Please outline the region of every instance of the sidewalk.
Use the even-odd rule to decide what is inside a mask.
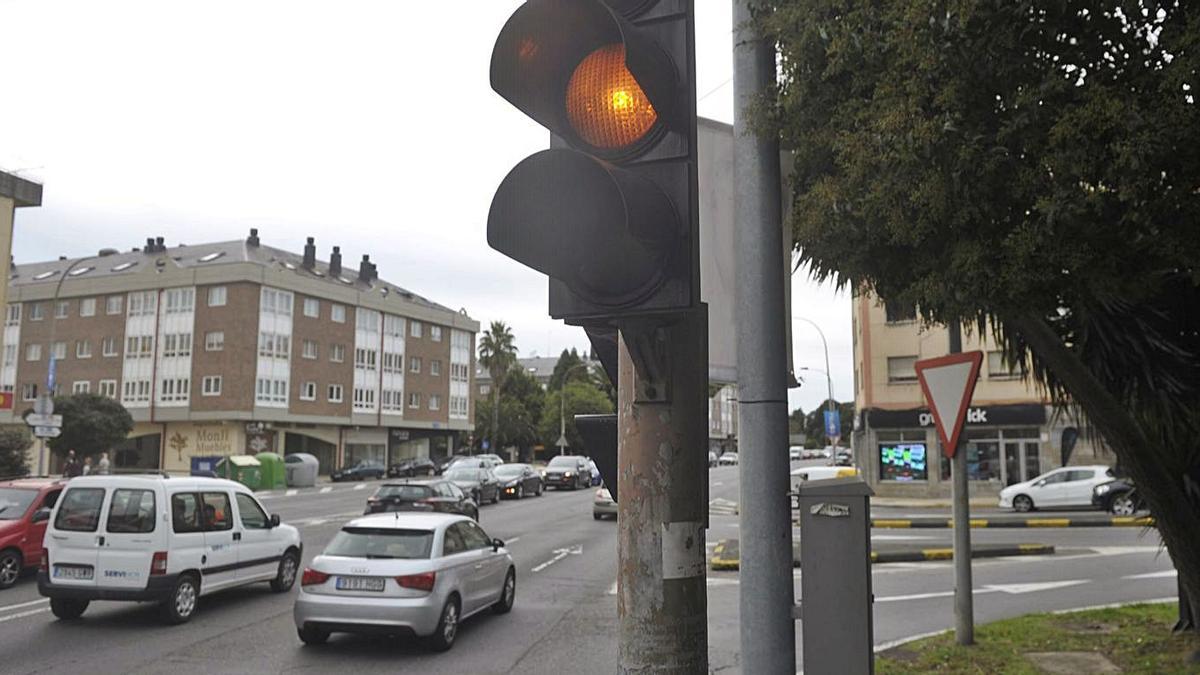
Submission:
[[[910,498],[888,497],[870,497],[870,503],[872,507],[917,508],[952,508],[952,500],[948,498]],[[969,500],[971,508],[988,508],[997,506],[998,501],[997,497],[974,497]]]

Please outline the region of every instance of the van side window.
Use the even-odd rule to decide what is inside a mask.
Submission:
[[[198,495],[191,493],[179,493],[171,495],[172,520],[175,533],[191,533],[203,531],[200,516],[201,509]]]
[[[267,516],[255,500],[249,495],[242,493],[237,493],[236,498],[241,521],[244,528],[251,529],[268,529],[269,523]]]
[[[110,505],[106,530],[111,533],[148,533],[154,531],[156,518],[155,505],[155,496],[152,490],[136,489],[118,489],[114,491]]]
[[[87,532],[96,532],[99,523],[100,513],[106,491],[102,488],[71,488],[66,491],[55,520],[55,529],[66,531]]]
[[[232,515],[228,494],[220,492],[206,492],[202,494],[204,523],[206,531],[220,531],[232,529],[233,524]]]

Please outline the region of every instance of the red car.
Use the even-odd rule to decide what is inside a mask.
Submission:
[[[51,509],[65,487],[65,481],[52,478],[28,478],[0,482],[0,590],[13,586],[24,569],[37,567],[41,562],[43,539]]]

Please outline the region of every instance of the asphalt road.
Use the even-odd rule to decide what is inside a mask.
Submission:
[[[616,523],[591,519],[591,490],[558,492],[482,508],[481,523],[490,535],[505,539],[519,570],[515,611],[502,617],[484,613],[466,623],[452,652],[431,654],[411,640],[338,636],[319,649],[300,645],[291,618],[293,594],[272,594],[265,585],[206,597],[191,623],[178,627],[161,626],[153,607],[119,603],[93,603],[80,623],[55,622],[31,577],[0,595],[0,671],[7,673],[272,673],[276,672],[611,673],[616,668]],[[1158,554],[1156,535],[1133,528],[976,531],[976,541],[1026,541],[1056,544],[1058,555],[977,562],[975,578],[977,619],[982,621],[1030,612],[1174,595],[1175,581],[1165,554]],[[874,566],[876,644],[952,626],[952,570],[948,562]],[[302,530],[307,560],[323,547],[346,519],[360,514],[371,485],[341,484],[322,488],[265,495],[266,506]],[[709,572],[710,665],[715,672],[738,672],[738,584],[736,572]],[[728,506],[738,500],[737,467],[720,467],[710,474],[711,524],[709,543],[737,534],[738,518]],[[876,542],[928,545],[949,542],[948,530],[876,530],[871,534]]]

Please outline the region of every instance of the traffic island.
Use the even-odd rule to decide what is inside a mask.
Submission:
[[[880,564],[884,563],[917,562],[953,560],[953,548],[923,548],[907,546],[885,546],[873,547],[871,554],[872,563]],[[1037,543],[1021,543],[1017,544],[974,544],[971,550],[972,558],[988,558],[1039,555],[1051,555],[1055,553],[1055,546]],[[737,539],[725,539],[718,542],[710,559],[710,568],[714,571],[737,571],[740,567],[740,551]],[[793,567],[801,567],[799,541],[793,542]]]
[[[975,630],[976,645],[968,647],[957,646],[952,631],[885,650],[876,655],[876,672],[882,675],[903,675],[932,672],[957,673],[1092,673],[1115,672],[1142,673],[1196,673],[1199,669],[1200,633],[1173,634],[1171,629],[1179,614],[1175,603],[1137,605],[1067,613],[1036,614],[980,625]]]
[[[1119,517],[1097,516],[1062,517],[1061,518],[1047,517],[1015,518],[1010,517],[996,518],[979,518],[969,519],[970,527],[974,529],[1035,528],[1121,527],[1154,527],[1154,518],[1147,516],[1131,516]],[[897,519],[887,518],[871,519],[871,527],[878,529],[938,529],[953,528],[953,519],[931,517]]]

